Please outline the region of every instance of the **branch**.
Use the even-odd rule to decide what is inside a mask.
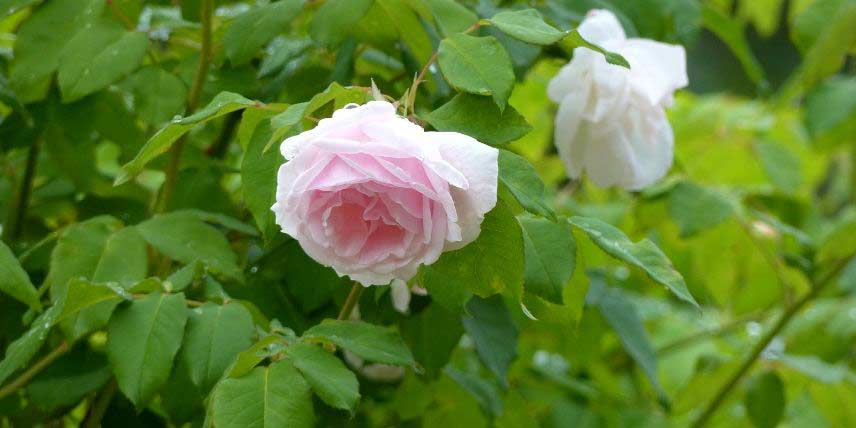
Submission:
[[[26,218],[26,213],[28,209],[31,195],[37,162],[41,148],[43,136],[39,135],[30,147],[28,153],[23,177],[15,199],[14,203],[10,205],[10,211],[8,215],[8,219],[3,229],[3,239],[10,244],[17,240],[20,236],[23,229],[23,224]]]
[[[339,320],[348,320],[363,291],[364,287],[360,284],[355,281],[351,290],[337,318]]]
[[[717,393],[692,426],[694,428],[703,428],[712,416],[724,402],[728,395],[732,391],[773,339],[783,330],[803,307],[820,294],[823,289],[834,279],[847,264],[851,256],[837,262],[830,271],[814,282],[811,290],[794,304],[788,307],[773,326],[752,349],[741,365]]]
[[[57,359],[66,353],[70,350],[70,346],[68,342],[64,341],[54,349],[39,360],[12,382],[0,389],[0,400],[13,393],[19,389],[27,385],[30,380]]]

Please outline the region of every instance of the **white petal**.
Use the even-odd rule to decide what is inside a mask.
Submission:
[[[446,249],[459,248],[473,241],[479,234],[480,226],[485,214],[495,206],[497,195],[498,165],[498,150],[482,143],[466,135],[454,132],[426,132],[425,134],[438,149],[443,158],[466,178],[469,187],[465,189],[451,187],[450,190],[457,209],[458,219],[458,224],[461,228],[461,241],[449,244]]]
[[[588,41],[595,44],[602,44],[608,41],[615,40],[622,40],[626,38],[623,28],[617,18],[611,11],[603,9],[593,9],[588,12],[585,19],[581,23],[578,28],[578,32]]]
[[[631,66],[630,79],[634,89],[643,93],[651,105],[658,105],[664,107],[670,106],[673,92],[678,89],[685,87],[688,83],[686,68],[686,55],[683,47],[678,45],[672,45],[645,39],[629,39],[617,50],[627,59]]]

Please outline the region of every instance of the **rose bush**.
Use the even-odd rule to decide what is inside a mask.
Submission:
[[[361,106],[349,105],[334,112],[331,118],[321,120],[316,127],[285,140],[279,148],[287,161],[278,171],[276,202],[272,208],[283,231],[294,237],[312,258],[365,285],[387,285],[394,279],[409,281],[416,273],[419,265],[435,263],[442,251],[460,248],[474,240],[478,235],[483,217],[496,203],[498,164],[498,151],[468,136],[454,132],[428,132],[396,114],[395,106],[385,101],[373,101]]]

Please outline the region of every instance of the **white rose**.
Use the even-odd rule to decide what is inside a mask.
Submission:
[[[555,144],[571,178],[579,178],[584,171],[595,184],[601,187],[617,186],[630,190],[636,190],[648,186],[665,175],[672,163],[674,138],[664,110],[673,103],[673,92],[687,85],[685,52],[682,46],[665,44],[646,39],[627,38],[615,15],[607,10],[591,10],[578,28],[579,33],[587,40],[613,52],[621,54],[630,64],[630,69],[607,63],[603,55],[586,48],[575,48],[572,59],[549,84],[548,95],[555,102],[560,103],[555,122]]]

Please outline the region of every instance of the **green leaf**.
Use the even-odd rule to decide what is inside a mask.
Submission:
[[[599,275],[590,274],[591,281],[586,299],[587,304],[596,306],[603,317],[619,337],[626,351],[641,368],[662,399],[666,399],[666,395],[659,383],[657,376],[657,359],[652,345],[644,328],[644,324],[633,303],[622,293],[621,289],[607,286]]]
[[[515,79],[511,58],[499,42],[494,37],[477,37],[461,34],[456,34],[442,40],[438,49],[438,64],[444,76],[451,86],[460,91],[480,95],[492,96],[500,111],[504,110]]]
[[[427,63],[433,52],[433,47],[430,36],[424,30],[417,14],[415,13],[417,2],[396,0],[375,0],[375,3],[385,16],[385,25],[395,28],[402,43],[410,52],[420,65]]]
[[[147,36],[143,33],[125,31],[121,25],[113,21],[100,20],[78,32],[64,48],[59,64],[58,81],[64,102],[71,102],[104,88],[110,84],[127,75],[139,66],[146,51],[148,43]]]
[[[517,219],[521,226],[524,245],[525,264],[524,285],[526,290],[554,303],[563,304],[563,289],[570,280],[574,271],[576,260],[576,245],[570,225],[555,223],[547,219],[528,216],[518,216]]]
[[[571,48],[585,47],[601,54],[604,55],[606,61],[610,64],[621,66],[629,69],[631,64],[621,55],[617,53],[605,50],[605,49],[598,45],[585,40],[577,30],[571,30],[563,40],[570,45]]]
[[[218,428],[278,428],[282,427],[297,428],[305,427],[310,428],[314,426],[315,418],[311,396],[310,386],[288,360],[282,360],[265,367],[257,367],[244,377],[225,379],[215,390],[211,407],[211,422]]]
[[[223,45],[226,56],[234,66],[248,63],[265,44],[288,28],[288,24],[299,14],[304,4],[304,0],[283,0],[254,8],[238,16],[227,29],[223,37]]]
[[[461,4],[454,0],[424,0],[430,10],[443,36],[449,36],[453,34],[463,32],[478,21],[478,16]]]
[[[822,383],[831,384],[839,383],[843,381],[848,381],[851,383],[856,383],[856,376],[850,370],[850,369],[843,361],[835,364],[831,364],[814,355],[781,355],[779,359],[783,364]]]
[[[178,358],[187,367],[190,380],[204,391],[210,390],[222,376],[228,367],[235,359],[239,353],[251,347],[255,330],[251,315],[248,310],[238,303],[219,305],[208,302],[190,311],[183,345]]]
[[[150,138],[133,159],[122,167],[122,171],[116,179],[115,185],[120,185],[130,180],[142,171],[146,164],[158,156],[166,152],[172,145],[176,141],[195,126],[232,112],[260,105],[256,102],[248,99],[238,94],[227,92],[221,92],[207,105],[190,116],[172,121]]]
[[[29,6],[33,5],[42,1],[43,0],[0,0],[0,20],[21,10]]]
[[[21,302],[26,304],[36,311],[41,310],[41,304],[39,300],[39,295],[27,274],[21,266],[17,259],[10,249],[2,242],[0,242],[0,291],[9,295]]]
[[[856,234],[856,213],[851,212],[846,214],[831,226],[830,230],[825,234],[821,240],[815,257],[818,264],[823,264],[832,262],[836,260],[851,257],[856,253],[856,242],[853,238]]]
[[[781,144],[770,141],[757,141],[754,145],[757,154],[760,158],[763,168],[767,176],[774,185],[785,192],[792,193],[798,190],[803,181],[801,171],[801,166],[799,158],[792,152]]]
[[[402,320],[401,328],[403,337],[412,351],[416,360],[424,369],[427,376],[436,377],[448,363],[464,331],[459,315],[448,310],[438,303],[433,303],[420,313],[408,317]]]
[[[467,305],[467,310],[470,315],[462,317],[463,325],[468,335],[473,339],[477,353],[481,359],[503,385],[507,387],[507,373],[512,361],[517,357],[517,342],[519,333],[503,300],[500,296],[494,296],[488,299],[482,299],[475,296]]]
[[[720,38],[728,47],[740,62],[745,73],[755,84],[765,84],[766,80],[764,71],[751,49],[745,36],[743,26],[741,22],[726,15],[705,3],[702,7],[702,23],[704,27],[712,32]]]
[[[313,344],[307,343],[297,343],[287,348],[292,364],[298,369],[315,392],[324,402],[333,407],[353,412],[360,397],[359,390],[359,384],[354,373],[345,366],[340,359]]]
[[[138,117],[151,125],[158,125],[170,120],[184,111],[187,94],[187,89],[183,81],[177,76],[161,68],[149,66],[141,69],[130,76],[123,84],[133,95]]]
[[[242,269],[237,265],[237,256],[232,250],[226,238],[215,228],[205,223],[192,213],[185,211],[175,212],[157,215],[136,226],[139,232],[148,243],[167,256],[184,264],[189,264],[198,260],[204,263],[213,272],[240,281],[243,277]]]
[[[235,378],[243,377],[264,360],[269,357],[284,349],[283,338],[277,335],[272,334],[262,338],[248,349],[239,353],[236,357],[233,363],[226,372],[226,377]]]
[[[309,27],[309,34],[316,43],[326,47],[335,47],[342,43],[351,33],[356,25],[365,15],[373,4],[375,0],[327,0],[315,13]]]
[[[484,298],[503,291],[518,300],[522,297],[524,266],[523,241],[519,225],[508,207],[499,200],[496,207],[487,214],[481,226],[481,233],[475,241],[460,249],[444,253],[436,263],[422,267],[420,284],[427,289],[432,297],[451,310],[459,311],[473,293]]]
[[[77,404],[87,394],[98,389],[108,382],[111,376],[109,365],[103,354],[90,352],[84,347],[79,347],[55,361],[30,381],[26,390],[28,396],[37,407],[46,410],[52,410]]]
[[[806,52],[811,48],[829,24],[830,17],[836,16],[843,10],[842,7],[852,0],[818,0],[809,3],[797,14],[793,18],[791,29],[791,37],[795,45],[799,48],[801,52]]]
[[[733,207],[730,201],[726,199],[716,191],[700,186],[688,181],[682,181],[676,185],[670,193],[668,202],[670,215],[679,226],[681,238],[686,238],[713,227],[727,220],[733,213]]]
[[[587,234],[590,239],[609,255],[627,263],[638,267],[645,271],[652,279],[666,287],[678,298],[698,308],[697,303],[687,289],[686,284],[681,274],[675,270],[668,258],[654,243],[647,239],[634,243],[620,230],[600,220],[593,218],[574,216],[569,221],[573,225]]]
[[[758,428],[773,428],[777,426],[783,417],[785,408],[785,395],[783,382],[775,372],[770,371],[759,375],[753,378],[749,383],[746,391],[745,404],[748,415],[754,426]]]
[[[62,53],[64,48],[79,30],[93,24],[102,13],[106,2],[99,0],[53,0],[34,10],[32,15],[23,23],[17,33],[14,50],[14,57],[10,69],[10,82],[16,93],[24,103],[39,101],[45,97],[51,84],[53,74],[59,66]]]
[[[517,11],[506,11],[498,13],[488,20],[489,22],[510,36],[527,43],[539,45],[549,45],[557,42],[566,36],[567,33],[559,30],[546,23],[538,12],[533,9],[526,9]]]
[[[499,150],[499,180],[509,189],[516,199],[527,211],[546,217],[554,218],[555,214],[552,209],[545,201],[544,185],[534,167],[521,156],[506,150]]]
[[[286,136],[299,129],[299,125],[306,115],[312,114],[308,110],[309,107],[319,108],[321,105],[314,105],[313,101],[325,93],[314,96],[312,101],[291,105],[284,111],[271,117],[269,125],[271,129],[271,133],[269,138],[262,148],[261,154],[267,155],[270,151],[269,149],[276,143],[281,143]],[[278,149],[273,151],[278,154]],[[335,86],[341,87],[334,83]]]
[[[18,370],[23,368],[36,354],[44,343],[58,313],[58,309],[55,306],[48,309],[33,321],[29,330],[20,337],[11,343],[6,349],[5,357],[0,363],[0,385],[4,384],[9,377]]]
[[[120,389],[137,408],[142,408],[158,391],[166,382],[170,375],[173,359],[180,348],[187,316],[184,294],[170,294],[152,293],[144,298],[118,309],[112,317],[108,326],[108,339],[106,350]]]
[[[121,224],[117,219],[107,216],[101,216],[70,225],[61,233],[51,254],[50,266],[46,280],[50,287],[52,299],[56,301],[57,297],[63,295],[67,283],[73,278],[93,278],[105,251],[107,241],[114,232],[120,229]]]
[[[92,275],[92,280],[96,282],[116,282],[124,287],[144,279],[147,273],[148,256],[145,243],[135,227],[125,227],[111,234],[104,243],[100,257]]]
[[[76,340],[91,332],[99,329],[105,326],[116,307],[123,300],[132,300],[131,296],[122,288],[111,283],[105,284],[99,284],[76,278],[69,281],[64,294],[59,300],[57,304],[61,309],[53,324],[59,324],[70,340]]]
[[[806,125],[810,133],[814,136],[818,136],[848,123],[856,123],[856,77],[836,76],[823,82],[813,91],[809,95],[806,102],[805,119]]]
[[[462,93],[457,95],[450,101],[427,115],[424,119],[439,131],[454,131],[468,135],[488,145],[499,146],[518,139],[529,133],[532,129],[525,119],[513,108],[509,106],[502,112],[490,98]]]
[[[325,320],[320,324],[310,328],[303,334],[302,339],[327,341],[350,351],[365,360],[388,364],[413,366],[415,362],[411,353],[398,333],[392,329],[357,321]]]
[[[270,150],[265,153],[264,149],[273,134],[270,120],[262,120],[256,128],[247,146],[241,164],[241,180],[244,200],[266,242],[270,242],[279,231],[271,207],[275,201],[277,172],[284,160],[278,150]]]

